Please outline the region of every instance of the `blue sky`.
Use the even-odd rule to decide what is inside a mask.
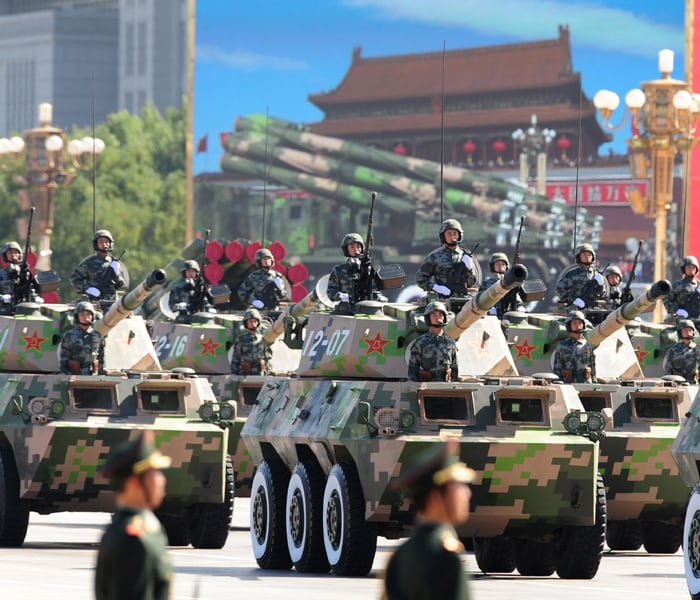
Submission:
[[[565,23],[570,29],[574,70],[581,72],[584,91],[590,98],[601,88],[614,90],[622,99],[628,90],[659,76],[657,52],[666,47],[676,52],[674,78],[684,79],[684,0],[647,0],[639,3],[626,0],[486,0],[197,0],[194,129],[195,142],[206,134],[209,140],[208,152],[195,155],[194,173],[219,170],[219,132],[231,131],[237,115],[263,113],[297,122],[321,121],[324,114],[308,101],[308,95],[333,89],[341,82],[351,63],[352,49],[360,45],[364,57],[435,51],[447,50],[558,37],[558,26]],[[616,133],[612,146],[618,153],[625,150],[626,130]],[[601,153],[607,152],[608,145],[601,147]]]

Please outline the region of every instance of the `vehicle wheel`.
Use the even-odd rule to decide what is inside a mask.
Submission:
[[[569,526],[564,529],[560,543],[556,571],[560,578],[567,579],[592,579],[597,572],[603,552],[606,532],[607,509],[605,491],[602,475],[597,474],[596,497],[595,524],[590,526]]]
[[[700,600],[700,487],[696,487],[690,497],[686,512],[683,533],[683,560],[687,586],[691,596],[692,600]]]
[[[618,551],[627,550],[631,551],[639,549],[644,541],[641,523],[637,520],[627,520],[621,521],[616,520],[607,522],[606,540],[610,549]],[[680,531],[679,533],[679,544],[680,542]]]
[[[510,573],[514,570],[516,565],[514,544],[511,538],[499,536],[500,537],[489,538],[475,537],[473,543],[476,562],[480,569],[484,573]]]
[[[188,515],[191,542],[194,548],[207,549],[219,549],[224,547],[227,539],[234,506],[234,472],[232,458],[227,456],[224,482],[225,488],[225,495],[224,500],[221,504],[207,503],[200,503],[191,507]]]
[[[364,576],[371,570],[376,550],[377,537],[376,530],[364,520],[365,502],[360,480],[355,466],[351,463],[337,463],[332,467],[327,480],[323,497],[323,536],[325,551],[331,570],[335,575],[348,576]]]
[[[168,545],[173,546],[188,546],[190,543],[190,534],[188,521],[185,515],[177,515],[162,513],[156,510],[156,515],[165,530],[168,541]]]
[[[644,546],[648,553],[665,554],[674,554],[678,550],[682,542],[683,532],[682,525],[675,523],[667,523],[655,521],[642,522],[642,527]]]
[[[289,569],[292,565],[285,537],[285,493],[287,489],[289,478],[289,471],[281,461],[263,461],[257,468],[253,481],[251,492],[250,513],[250,527],[253,552],[258,565],[264,569]]]
[[[323,497],[324,475],[322,470],[314,461],[306,461],[296,465],[291,475],[287,491],[286,504],[286,535],[288,551],[295,569],[300,572],[327,573],[330,569],[323,542]]]
[[[555,572],[557,564],[557,553],[555,544],[550,542],[543,542],[532,540],[522,540],[515,543],[516,566],[519,573],[525,576],[550,576]]]
[[[9,445],[2,445],[0,449],[0,547],[17,547],[22,546],[26,536],[29,518],[29,505],[19,497],[19,476],[12,449]]]

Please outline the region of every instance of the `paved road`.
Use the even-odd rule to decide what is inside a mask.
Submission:
[[[224,549],[215,551],[187,549],[171,549],[176,569],[174,599],[222,600],[232,598],[254,598],[258,600],[326,600],[331,597],[335,600],[379,597],[380,583],[386,561],[396,543],[380,538],[372,573],[366,578],[338,578],[331,575],[315,576],[300,575],[294,572],[261,571],[252,557],[247,527],[249,503],[248,499],[236,499],[234,526]],[[3,600],[64,600],[92,599],[91,586],[98,539],[110,515],[89,513],[62,513],[49,516],[32,515],[25,545],[18,549],[0,549],[0,595]],[[616,599],[655,600],[688,598],[683,572],[682,555],[649,555],[643,552],[607,553],[603,558],[598,575],[591,581],[564,581],[556,577],[480,576],[472,554],[464,556],[465,570],[472,575],[472,589],[475,600],[497,600],[527,598],[542,600],[567,600]]]

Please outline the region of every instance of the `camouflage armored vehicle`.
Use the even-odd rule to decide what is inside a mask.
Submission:
[[[44,307],[47,315],[39,313],[36,305],[23,305],[13,317],[0,317],[3,332],[2,372],[0,376],[0,546],[21,546],[25,538],[30,510],[45,514],[63,511],[111,511],[115,499],[108,481],[97,472],[113,445],[136,436],[137,430],[147,428],[155,431],[156,445],[174,460],[168,475],[167,497],[158,512],[172,543],[219,549],[225,543],[233,505],[233,470],[227,454],[228,430],[203,420],[204,409],[217,403],[208,381],[181,373],[141,369],[138,364],[148,364],[150,369],[158,368],[154,351],[142,353],[140,347],[150,341],[141,318],[127,318],[140,301],[165,281],[165,272],[157,270],[113,306],[95,326],[105,337],[105,374],[69,376],[57,371],[61,324],[70,310],[63,306]],[[122,370],[121,365],[129,363],[129,370]]]
[[[474,509],[469,521],[459,532],[464,538],[473,538],[477,561],[483,571],[549,575],[556,571],[564,578],[593,578],[603,551],[606,511],[604,488],[598,472],[598,439],[605,424],[603,415],[584,411],[574,387],[537,377],[479,376],[460,364],[459,382],[407,382],[407,358],[412,341],[426,328],[422,309],[410,304],[361,302],[353,317],[320,311],[310,313],[296,377],[268,377],[241,433],[256,468],[251,498],[251,536],[254,555],[260,567],[351,575],[364,575],[372,568],[378,535],[390,538],[406,536],[416,511],[401,491],[392,490],[390,484],[413,458],[429,444],[453,438],[460,441],[460,456],[478,474],[472,486]],[[497,325],[488,336],[502,334],[496,318],[483,316],[509,289],[521,284],[527,272],[518,264],[500,281],[469,300],[447,325],[448,332],[466,335],[478,324],[489,320]],[[465,351],[475,355],[483,350],[482,343],[469,344]]]

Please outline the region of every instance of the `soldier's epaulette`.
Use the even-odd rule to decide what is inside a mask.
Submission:
[[[451,532],[446,530],[441,533],[441,541],[443,549],[449,552],[460,552],[464,551],[464,546],[460,540]]]
[[[125,528],[127,535],[135,537],[139,537],[143,535],[145,531],[144,524],[143,520],[140,515],[135,515],[127,524]]]

